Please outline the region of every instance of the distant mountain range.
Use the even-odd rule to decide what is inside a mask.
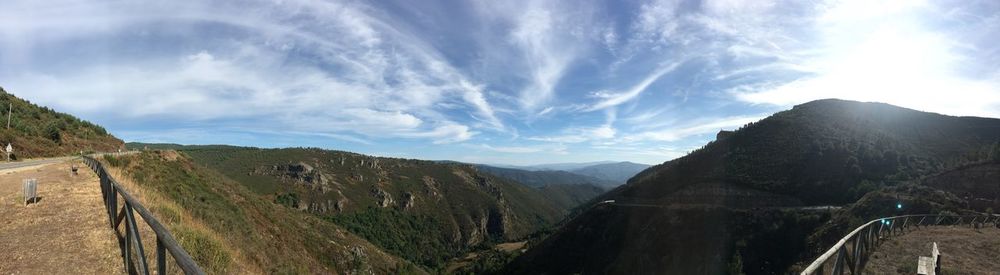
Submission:
[[[568,172],[616,182],[621,185],[640,172],[650,167],[650,165],[635,163],[625,161],[627,162],[619,162],[596,164],[570,170]]]
[[[544,183],[587,184],[598,186],[607,189],[613,188],[625,183],[630,178],[650,166],[645,164],[626,162],[603,161],[599,162],[546,164],[527,166],[501,165],[478,165],[486,171],[531,185],[536,185]]]
[[[482,165],[477,165],[479,170],[498,176],[517,181],[530,186],[540,187],[551,184],[591,185],[600,187],[604,189],[609,189],[621,184],[621,182],[598,178],[560,170],[538,170],[534,171],[509,168],[505,168]]]
[[[526,165],[517,165],[495,164],[485,164],[487,165],[496,167],[517,169],[524,170],[532,171],[551,170],[559,170],[566,171],[573,170],[595,165],[606,164],[611,163],[615,163],[615,161],[598,161],[594,162],[568,163],[552,163],[548,164]]]

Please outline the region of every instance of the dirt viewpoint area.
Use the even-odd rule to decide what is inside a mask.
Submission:
[[[896,236],[879,246],[865,269],[865,274],[916,274],[918,256],[930,256],[932,242],[937,242],[941,255],[941,268],[942,274],[1000,274],[1000,230],[992,227],[978,229],[974,229],[967,226],[934,226],[912,231],[901,236]]]
[[[110,230],[101,197],[98,179],[81,161],[76,160],[38,166],[0,170],[0,274],[123,274],[119,249],[114,240],[114,233]],[[22,200],[22,182],[23,178],[36,178],[38,183],[37,192],[41,198],[38,202],[25,206]],[[72,162],[80,168],[78,176],[72,178],[70,171]]]

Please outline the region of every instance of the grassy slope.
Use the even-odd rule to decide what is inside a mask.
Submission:
[[[378,158],[345,152],[314,149],[264,149],[218,146],[193,146],[183,148],[196,162],[226,175],[259,194],[277,201],[279,196],[294,193],[300,206],[318,202],[346,201],[345,207],[339,211],[313,212],[318,217],[334,221],[388,251],[432,269],[442,269],[447,260],[490,243],[521,239],[560,220],[570,209],[589,196],[575,193],[553,197],[544,191],[479,172],[473,166],[404,159]],[[254,173],[257,168],[304,162],[320,171],[331,189],[325,192],[270,175]],[[395,202],[392,206],[382,208],[373,194],[375,188],[391,194]],[[413,208],[402,208],[403,194],[411,194],[416,198]],[[360,164],[376,159],[380,162],[378,168]],[[428,189],[427,179],[433,179],[434,189]]]
[[[171,231],[202,267],[211,273],[339,273],[373,271],[377,273],[398,273],[421,272],[418,268],[387,253],[330,222],[280,206],[252,192],[244,186],[216,172],[193,163],[187,156],[171,151],[149,151],[138,155],[104,159],[105,163],[122,171],[129,180],[133,194],[141,194],[146,205]]]
[[[115,151],[123,146],[122,141],[109,134],[102,127],[66,114],[57,112],[49,108],[36,105],[16,97],[0,88],[0,106],[3,114],[0,129],[0,146],[4,146],[8,143],[13,144],[15,156],[20,159],[59,156],[77,154],[81,151],[97,151],[108,152]],[[5,128],[9,104],[14,106],[9,129]]]

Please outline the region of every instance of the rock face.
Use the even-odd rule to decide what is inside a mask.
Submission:
[[[383,208],[389,207],[394,205],[395,201],[393,200],[392,195],[385,191],[376,187],[371,190],[371,195],[375,198],[379,206]]]
[[[250,174],[255,175],[265,175],[278,177],[284,180],[291,181],[311,187],[315,190],[319,190],[325,193],[331,189],[328,180],[331,176],[322,174],[312,166],[302,162],[291,164],[275,165],[259,167]]]
[[[253,170],[249,175],[262,175],[275,177],[289,185],[300,186],[320,194],[326,194],[332,191],[337,191],[336,199],[306,195],[302,196],[297,208],[299,210],[323,214],[327,213],[340,212],[346,207],[348,200],[339,189],[340,184],[333,180],[333,176],[328,174],[324,174],[310,165],[304,162],[297,162],[289,164],[270,165],[258,167]]]
[[[417,197],[413,193],[407,192],[403,194],[403,202],[402,207],[404,210],[408,210],[412,208],[416,205],[416,199]]]
[[[428,215],[427,209],[453,208],[455,212],[444,215],[453,243],[466,247],[475,246],[491,238],[505,239],[522,235],[529,232],[515,222],[518,218],[508,200],[504,190],[509,183],[466,167],[454,167],[449,169],[449,179],[444,182],[440,179],[429,175],[423,175],[415,178],[416,188],[409,191],[398,191],[399,181],[410,182],[414,177],[397,175],[385,167],[402,168],[405,164],[382,161],[376,158],[361,158],[352,160],[348,157],[336,157],[326,164],[343,169],[321,169],[323,163],[314,164],[303,161],[289,163],[257,166],[250,174],[274,177],[290,190],[303,189],[309,192],[299,192],[296,209],[318,214],[348,213],[361,209],[370,202],[373,207],[403,211],[419,215]],[[363,197],[348,197],[345,193],[358,194],[355,188],[367,186]],[[478,195],[468,198],[469,194],[449,198],[449,193],[464,193],[471,192]],[[338,184],[337,175],[345,175],[348,185]],[[460,202],[466,199],[472,199],[471,205]],[[423,205],[423,210],[417,210],[418,205]]]

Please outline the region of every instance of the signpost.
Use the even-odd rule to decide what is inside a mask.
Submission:
[[[37,189],[37,179],[32,178],[28,179],[23,179],[23,193],[24,203],[26,207],[29,203],[38,202]]]
[[[5,148],[6,155],[8,163],[10,160],[11,154],[13,153],[13,149],[11,144],[9,142]]]

